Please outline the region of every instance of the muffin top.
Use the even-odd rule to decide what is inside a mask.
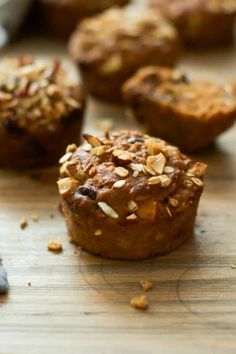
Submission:
[[[194,13],[204,12],[207,13],[221,13],[230,14],[235,13],[236,9],[236,0],[190,0],[192,1],[186,0],[152,0],[151,7],[155,7],[168,17],[173,18],[173,19],[179,17]]]
[[[210,119],[220,114],[229,114],[236,113],[236,101],[233,93],[233,89],[231,85],[221,85],[208,81],[190,81],[184,73],[179,70],[173,70],[161,67],[145,67],[147,68],[140,69],[132,78],[127,81],[123,87],[123,89],[125,100],[129,101],[129,97],[133,95],[139,95],[151,100],[164,107],[168,107],[173,111],[182,115],[194,117],[198,119]]]
[[[12,126],[20,128],[30,132],[45,130],[54,131],[60,119],[66,119],[73,111],[82,109],[84,99],[82,91],[80,87],[70,82],[63,69],[59,60],[55,60],[46,64],[41,63],[28,56],[4,59],[0,63],[0,126],[4,126],[7,128]]]
[[[95,212],[102,217],[117,219],[121,222],[136,222],[141,219],[150,222],[154,222],[156,218],[171,217],[187,208],[201,194],[203,187],[203,177],[206,167],[204,163],[195,163],[180,152],[179,149],[166,143],[165,141],[135,132],[129,131],[111,133],[107,132],[100,138],[88,134],[84,134],[85,143],[78,148],[74,145],[68,146],[66,154],[61,159],[60,178],[58,182],[59,191],[63,199],[67,201],[72,211],[84,216]]]
[[[124,9],[114,8],[106,11],[101,14],[85,20],[81,23],[76,32],[72,36],[70,44],[70,50],[72,57],[82,62],[91,63],[96,63],[101,74],[109,74],[119,70],[126,64],[133,63],[138,58],[137,53],[142,54],[145,49],[156,48],[160,49],[164,46],[170,46],[172,42],[177,40],[178,36],[176,31],[172,25],[160,15],[148,9],[138,13],[136,8],[131,7]]]

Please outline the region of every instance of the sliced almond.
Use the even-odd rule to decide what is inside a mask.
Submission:
[[[128,210],[131,212],[133,212],[137,210],[138,208],[138,206],[136,202],[132,200],[128,202]]]
[[[165,142],[163,141],[158,141],[157,139],[148,137],[145,141],[145,142],[147,149],[147,153],[148,151],[149,155],[155,155],[165,150],[166,146]]]
[[[66,154],[65,154],[60,158],[59,163],[62,164],[63,164],[69,160],[72,155],[72,152],[66,152]]]
[[[136,220],[137,219],[137,215],[134,213],[131,214],[125,218],[128,220]]]
[[[113,161],[118,165],[119,165],[123,166],[128,164],[132,162],[133,156],[130,152],[123,150],[116,149],[118,150],[114,150],[112,154]]]
[[[99,202],[98,205],[105,215],[112,218],[116,219],[120,218],[119,217],[118,213],[107,204],[108,203],[103,202]]]
[[[159,155],[152,156],[148,156],[146,164],[149,169],[155,171],[157,175],[158,174],[162,174],[166,163],[166,159],[164,155],[161,153],[157,154]]]
[[[105,146],[99,146],[92,148],[91,153],[91,154],[97,156],[98,156],[98,157],[103,155],[105,154],[107,150]]]
[[[102,145],[102,142],[95,136],[88,134],[83,134],[83,138],[93,147],[97,147]]]
[[[116,167],[114,171],[119,177],[127,177],[129,175],[129,171],[126,169],[122,167]]]
[[[84,144],[82,147],[83,150],[87,152],[90,152],[92,148],[92,145],[90,144]]]
[[[78,180],[68,177],[61,179],[57,182],[59,190],[59,193],[64,196],[75,191],[75,190],[79,185],[79,184]]]
[[[205,174],[207,167],[207,165],[203,163],[199,163],[201,162],[197,163],[190,169],[188,169],[187,173],[193,174],[193,175],[197,177],[201,177]]]

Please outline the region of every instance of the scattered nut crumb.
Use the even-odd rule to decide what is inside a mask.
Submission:
[[[26,219],[22,219],[20,222],[20,227],[23,231],[28,225],[28,221]]]
[[[144,291],[146,292],[153,288],[153,283],[151,281],[147,280],[140,280],[140,284]]]
[[[52,219],[56,216],[52,213],[50,215],[51,220]]]
[[[101,229],[97,229],[94,233],[95,236],[101,236],[102,234],[102,230]]]
[[[31,217],[32,221],[37,222],[39,220],[39,216],[36,214],[32,214]]]
[[[32,283],[31,285],[31,282],[28,282],[28,286],[31,287]]]
[[[62,247],[61,241],[57,240],[52,240],[54,241],[49,241],[48,244],[48,250],[54,252],[61,252],[63,248]]]
[[[231,268],[234,269],[236,269],[236,264],[231,264]]]
[[[145,295],[140,295],[142,296],[137,296],[132,298],[130,302],[130,305],[135,308],[141,310],[146,310],[148,308],[149,304],[147,299]]]

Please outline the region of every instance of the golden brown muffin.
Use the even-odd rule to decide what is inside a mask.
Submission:
[[[43,12],[43,16],[45,20],[47,26],[51,33],[55,35],[60,38],[68,38],[75,28],[78,23],[83,19],[87,17],[92,16],[109,8],[113,6],[123,6],[129,3],[130,0],[37,0]]]
[[[100,99],[118,103],[121,99],[121,87],[124,81],[130,77],[137,69],[145,65],[161,65],[172,66],[175,64],[180,52],[180,46],[177,33],[173,26],[168,23],[163,17],[149,10],[143,12],[137,13],[137,9],[132,7],[124,9],[112,9],[107,11],[102,14],[83,21],[71,38],[69,48],[71,56],[80,69],[84,83],[89,93]]]
[[[1,143],[0,152],[0,166],[12,168],[27,168],[48,166],[56,163],[68,144],[71,142],[79,143],[79,139],[84,107],[84,95],[79,85],[75,85],[70,82],[59,61],[55,60],[47,64],[43,64],[28,57],[18,57],[20,58],[3,60],[0,64],[0,139]]]
[[[172,21],[178,30],[182,40],[187,45],[201,47],[210,47],[232,43],[234,35],[234,20],[236,9],[236,0],[151,0],[151,9],[152,7]]]
[[[78,148],[74,148],[73,153],[66,154],[63,160],[68,159],[61,167],[58,185],[62,203],[62,207],[70,238],[75,243],[91,253],[110,258],[132,260],[144,259],[169,252],[182,244],[192,233],[200,196],[203,190],[203,175],[207,165],[194,162],[180,153],[179,149],[168,144],[164,141],[134,132],[124,131],[111,134],[107,133],[100,138],[84,133],[86,143]]]
[[[229,128],[234,124],[236,116],[236,101],[230,85],[224,86],[208,81],[190,81],[181,71],[160,67],[147,67],[140,70],[130,79],[123,85],[123,92],[124,100],[128,105],[135,116],[141,124],[145,124],[149,132],[170,142],[187,152],[195,152],[206,147],[214,141],[217,136]]]

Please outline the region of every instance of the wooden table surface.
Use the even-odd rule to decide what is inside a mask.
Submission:
[[[129,262],[111,261],[92,256],[68,243],[64,222],[58,208],[58,195],[56,186],[57,170],[48,170],[39,175],[31,172],[19,173],[0,170],[0,252],[9,275],[10,290],[8,295],[0,298],[0,354],[91,354],[118,354],[123,353],[158,354],[232,354],[236,352],[236,269],[231,269],[231,264],[236,262],[236,184],[236,129],[234,128],[221,138],[216,146],[195,157],[209,164],[206,186],[200,205],[194,236],[182,247],[168,255],[142,262]],[[236,78],[235,48],[208,53],[187,53],[181,64],[194,76],[212,77],[224,81]],[[112,117],[112,129],[123,127],[136,127],[135,123],[124,118],[122,108],[108,107],[90,99],[86,117],[85,130],[97,132],[111,122],[97,119],[103,117]],[[59,55],[66,59],[66,52],[61,44],[37,39],[25,39],[5,50],[1,55],[23,52],[32,52],[41,56]],[[144,293],[138,284],[142,278],[155,281],[155,287],[147,294],[150,304],[150,309],[144,313],[129,307],[130,297]],[[47,252],[47,242],[52,239],[62,240],[64,252],[58,255]],[[19,224],[22,218],[27,218],[30,225],[22,231]],[[39,222],[31,221],[31,214],[38,214]],[[51,213],[55,215],[54,219],[49,218]]]

